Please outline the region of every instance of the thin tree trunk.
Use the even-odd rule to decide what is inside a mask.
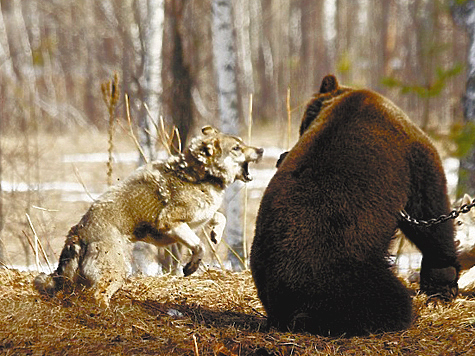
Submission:
[[[469,47],[467,59],[467,76],[466,91],[463,99],[464,117],[467,123],[475,124],[475,2],[471,0],[460,4],[455,1],[452,2],[452,15],[455,21],[460,25],[465,27],[469,37]],[[459,187],[458,189],[470,194],[475,194],[475,148],[472,148],[466,156],[461,159],[459,175]]]
[[[163,85],[167,88],[162,95],[162,99],[165,117],[174,122],[179,130],[182,144],[185,144],[192,126],[193,120],[193,113],[192,109],[193,105],[192,92],[193,79],[191,73],[189,64],[185,62],[184,41],[182,30],[183,25],[184,9],[188,2],[184,0],[183,1],[167,0],[165,6],[164,36],[169,39],[163,45],[163,67],[162,71],[163,79]],[[177,141],[173,142],[177,147]]]
[[[3,18],[2,8],[0,2],[0,60],[3,64],[4,68],[2,78],[2,82],[13,80],[13,71],[5,26]],[[3,235],[2,233],[4,225],[3,205],[2,174],[2,133],[4,123],[2,119],[0,123],[0,269],[6,262],[6,257],[5,246],[3,240]],[[6,112],[2,112],[5,107],[6,93],[5,86],[0,86],[0,114],[2,118],[5,117]]]
[[[0,268],[5,265],[6,261],[5,260],[5,246],[3,240],[3,235],[2,233],[4,224],[3,215],[3,201],[2,178],[2,139],[1,141],[2,135],[2,124],[0,121]],[[3,105],[4,98],[3,95],[3,89],[0,93],[0,105]],[[0,10],[0,17],[1,15],[1,8]]]
[[[18,31],[19,45],[22,55],[17,57],[18,59],[19,77],[22,89],[22,98],[25,107],[22,113],[22,119],[20,129],[24,135],[24,150],[26,165],[25,180],[29,187],[35,187],[29,189],[26,196],[25,213],[30,214],[31,205],[35,204],[38,205],[39,193],[37,185],[39,181],[38,146],[38,120],[41,114],[38,108],[34,103],[39,96],[36,84],[37,80],[34,68],[32,47],[28,33],[28,28],[25,19],[28,19],[28,13],[24,14],[23,2],[19,0],[14,0],[14,18]],[[27,243],[24,243],[25,254],[27,265],[30,261],[30,250]],[[30,150],[33,144],[34,151]],[[32,166],[35,171],[32,172]]]
[[[147,0],[147,11],[144,55],[145,99],[150,115],[143,109],[139,122],[139,137],[146,154],[150,160],[156,159],[156,148],[154,140],[157,136],[155,125],[148,124],[153,120],[158,123],[160,112],[160,98],[162,91],[161,69],[162,65],[161,57],[163,34],[164,10],[164,4],[163,0]]]
[[[225,133],[239,135],[239,121],[237,87],[236,74],[236,58],[233,31],[232,4],[230,0],[213,0],[212,4],[213,16],[213,26],[212,30],[213,42],[213,51],[218,84],[218,99],[221,122],[221,128]],[[243,257],[242,242],[243,233],[241,223],[241,198],[239,193],[240,189],[239,185],[234,184],[227,189],[225,199],[227,221],[226,230],[226,235],[228,243],[235,253]],[[237,270],[242,268],[242,264],[238,261],[231,251],[228,255],[233,269]]]
[[[162,48],[164,16],[164,0],[145,0],[146,2],[139,5],[147,9],[140,14],[140,22],[143,33],[144,91],[144,101],[147,106],[148,111],[141,107],[139,119],[139,129],[138,133],[140,144],[146,156],[149,161],[157,159],[157,149],[156,140],[158,133],[156,129],[160,113],[160,103],[162,91],[161,68],[162,70]],[[159,252],[156,247],[144,242],[135,242],[133,249],[132,269],[134,273],[149,274],[149,265],[154,262],[158,262],[158,256]],[[139,153],[139,166],[144,164],[144,158]],[[167,261],[166,267],[176,266],[178,264]],[[157,272],[161,275],[161,269]]]

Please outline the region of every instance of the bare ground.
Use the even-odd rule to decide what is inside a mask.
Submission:
[[[449,305],[428,304],[425,296],[414,296],[415,319],[412,327],[406,331],[351,338],[331,338],[265,329],[265,313],[257,297],[251,276],[248,271],[237,273],[208,270],[201,275],[184,278],[167,275],[162,276],[131,279],[113,298],[109,309],[101,310],[86,297],[61,297],[48,300],[41,298],[32,288],[33,274],[5,269],[0,272],[0,354],[9,355],[219,355],[387,355],[475,355],[475,300],[463,296]]]

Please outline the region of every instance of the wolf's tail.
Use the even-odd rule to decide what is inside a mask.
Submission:
[[[68,234],[65,245],[61,253],[58,266],[55,272],[51,274],[40,273],[34,280],[34,286],[40,294],[52,297],[59,291],[64,289],[66,287],[70,287],[75,282],[79,276],[78,270],[80,263],[80,259],[83,254],[84,246],[80,243],[78,235],[75,232],[75,227],[73,227]]]

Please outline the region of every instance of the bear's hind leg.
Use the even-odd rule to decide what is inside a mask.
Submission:
[[[374,333],[398,331],[408,328],[412,321],[412,302],[407,290],[390,270],[386,261],[372,261],[351,269],[347,268],[332,272],[331,270],[321,271],[322,275],[329,276],[333,275],[331,286],[325,286],[319,283],[308,283],[305,289],[298,288],[292,290],[284,285],[276,283],[272,287],[265,291],[265,307],[268,317],[268,323],[270,327],[275,327],[283,331],[308,332],[324,336],[353,336],[366,335]]]
[[[326,296],[320,296],[326,298],[311,312],[312,318],[307,318],[307,326],[311,332],[323,335],[330,335],[335,336],[344,335],[348,337],[403,330],[408,328],[411,324],[413,319],[412,310],[412,302],[408,291],[391,271],[386,263],[368,265],[362,268],[358,268],[354,273],[349,272],[346,276],[339,280],[334,292]]]

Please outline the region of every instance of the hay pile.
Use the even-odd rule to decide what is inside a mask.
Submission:
[[[475,355],[475,300],[460,298],[448,306],[427,305],[425,296],[414,297],[416,317],[413,327],[406,331],[362,337],[333,339],[305,334],[284,333],[273,330],[266,332],[264,312],[258,298],[249,272],[235,273],[209,270],[202,275],[184,278],[171,276],[139,278],[134,278],[115,295],[108,310],[101,310],[85,297],[78,298],[42,300],[32,288],[31,283],[34,275],[10,270],[0,270],[0,354],[15,355],[222,355],[352,355],[371,354],[394,355]]]

